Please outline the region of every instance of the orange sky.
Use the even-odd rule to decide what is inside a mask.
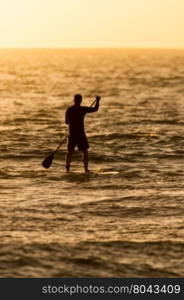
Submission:
[[[0,5],[0,47],[101,47],[149,47],[184,48],[184,0],[1,0]]]

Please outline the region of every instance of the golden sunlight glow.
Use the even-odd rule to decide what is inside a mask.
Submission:
[[[0,47],[175,47],[184,47],[184,0],[0,0]]]

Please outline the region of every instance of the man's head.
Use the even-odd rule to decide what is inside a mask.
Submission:
[[[80,105],[82,101],[82,96],[80,94],[76,94],[75,96],[74,94],[74,102],[75,104]]]

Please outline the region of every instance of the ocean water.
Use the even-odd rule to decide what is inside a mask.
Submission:
[[[25,50],[0,50],[0,169],[0,277],[184,277],[184,171],[184,50],[65,49]],[[90,105],[96,94],[102,97],[99,111],[86,116],[85,125],[90,144],[89,157],[89,167],[93,173],[84,175],[80,152],[75,153],[70,174],[65,173],[66,142],[62,147],[48,170],[44,169],[41,164],[44,158],[53,151],[67,134],[67,127],[64,123],[65,109],[72,104],[74,93],[80,93],[84,96],[83,105]]]

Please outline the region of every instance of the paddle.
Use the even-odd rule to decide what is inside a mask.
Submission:
[[[51,166],[54,156],[58,151],[62,145],[66,140],[68,136],[66,136],[61,142],[53,153],[48,156],[43,160],[42,165],[43,167],[47,169]]]
[[[95,99],[90,106],[90,107],[94,107],[92,106],[96,103],[96,99]]]

